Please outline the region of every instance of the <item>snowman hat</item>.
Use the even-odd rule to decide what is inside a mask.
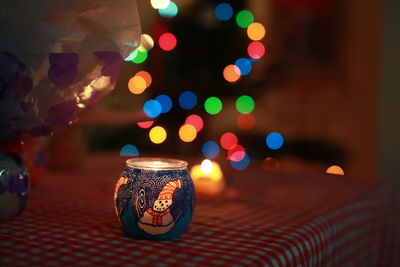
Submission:
[[[176,189],[177,188],[181,188],[181,181],[179,180],[171,180],[173,181],[169,181],[163,188],[159,194],[157,200],[166,200],[171,199],[173,198],[173,194]]]

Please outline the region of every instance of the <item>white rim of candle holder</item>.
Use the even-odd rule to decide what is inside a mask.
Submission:
[[[188,164],[187,162],[182,160],[170,158],[152,157],[140,157],[136,158],[132,158],[127,160],[126,163],[128,167],[139,169],[154,170],[182,170],[187,168]]]

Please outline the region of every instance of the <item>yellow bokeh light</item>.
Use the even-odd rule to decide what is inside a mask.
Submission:
[[[164,9],[168,7],[170,3],[170,0],[151,0],[151,4],[154,9]]]
[[[128,83],[128,89],[134,94],[139,94],[143,93],[146,88],[147,88],[146,81],[143,77],[135,75],[135,76],[130,79]]]
[[[256,23],[252,23],[247,29],[247,34],[250,39],[254,41],[258,41],[262,39],[265,35],[265,30],[264,26],[260,23],[254,22]]]
[[[241,76],[239,75],[241,74],[240,69],[235,65],[231,64],[227,66],[226,66],[223,72],[223,75],[226,81],[227,80],[229,82],[233,82],[231,83],[238,81]]]
[[[181,127],[179,131],[179,136],[182,141],[187,142],[191,142],[197,137],[197,133],[196,129],[193,125],[187,124],[186,124],[182,126]]]
[[[156,144],[160,144],[164,142],[166,140],[167,134],[166,130],[163,127],[159,126],[155,126],[150,130],[149,135],[151,141]]]
[[[154,47],[154,41],[152,37],[150,35],[146,34],[142,34],[141,37],[140,45],[146,49],[148,51]]]
[[[336,165],[333,165],[329,167],[326,171],[327,174],[344,175],[344,171],[341,167]]]

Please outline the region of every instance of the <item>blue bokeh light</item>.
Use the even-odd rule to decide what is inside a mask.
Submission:
[[[284,138],[283,137],[280,133],[276,132],[272,132],[268,134],[266,138],[266,143],[269,148],[273,150],[275,150],[279,149],[283,146],[284,142]]]
[[[144,112],[147,116],[151,118],[155,118],[159,116],[161,114],[162,108],[161,104],[156,100],[149,100],[145,102],[143,108]]]
[[[185,92],[181,93],[178,100],[181,107],[186,110],[189,110],[195,107],[198,101],[196,94],[191,91],[183,91]]]
[[[125,156],[134,157],[139,156],[139,152],[136,146],[130,144],[126,144],[128,145],[123,146],[120,151],[120,156]]]
[[[164,9],[158,9],[159,14],[163,17],[167,18],[171,18],[177,15],[178,13],[178,8],[176,4],[172,1],[170,1],[169,6]]]
[[[252,68],[252,63],[249,59],[245,58],[240,58],[236,60],[234,64],[235,65],[240,69],[240,72],[242,76],[248,75],[251,72]]]
[[[159,102],[161,106],[161,113],[168,113],[172,108],[173,104],[171,98],[167,95],[161,94],[154,99]]]
[[[205,142],[202,147],[202,152],[204,156],[205,157],[211,159],[217,157],[220,151],[220,147],[219,146],[216,142],[212,141],[207,141],[209,142]]]
[[[248,166],[250,163],[250,159],[248,155],[246,153],[242,160],[238,161],[230,161],[231,166],[235,169],[238,170],[245,170]]]
[[[233,9],[231,5],[227,3],[223,2],[216,6],[215,10],[215,14],[218,19],[222,21],[226,21],[230,19],[233,15]]]

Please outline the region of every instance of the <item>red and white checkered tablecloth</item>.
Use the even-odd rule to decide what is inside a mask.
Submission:
[[[84,168],[78,171],[57,173],[50,173],[36,181],[31,191],[30,202],[24,215],[8,222],[0,224],[0,266],[26,265],[30,266],[65,265],[83,266],[130,265],[188,265],[200,266],[219,265],[242,266],[400,266],[400,199],[397,190],[390,187],[371,182],[363,182],[340,176],[323,175],[313,177],[268,173],[255,170],[231,173],[233,184],[238,190],[238,196],[234,198],[225,197],[221,199],[197,203],[193,220],[188,230],[179,240],[158,242],[132,239],[123,235],[114,212],[112,199],[115,182],[123,165],[121,158],[100,156],[90,159]]]

